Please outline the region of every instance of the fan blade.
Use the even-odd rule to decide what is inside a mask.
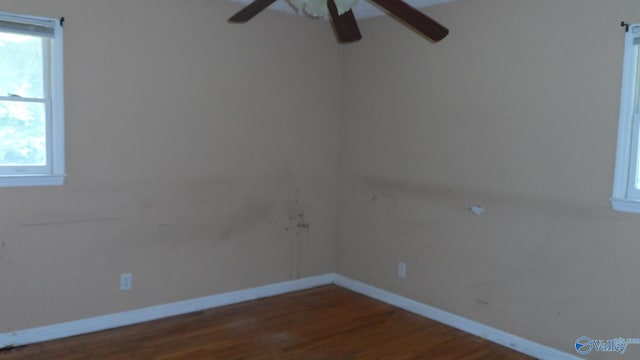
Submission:
[[[342,43],[354,42],[360,40],[362,37],[352,10],[350,10],[340,15],[338,13],[337,7],[334,0],[327,0],[327,4],[339,41]]]
[[[277,0],[256,0],[250,4],[227,20],[230,22],[235,23],[243,23],[247,22],[251,19],[276,1]]]
[[[448,35],[449,30],[440,24],[413,7],[400,0],[371,0],[394,15],[419,32],[436,42],[441,40]]]

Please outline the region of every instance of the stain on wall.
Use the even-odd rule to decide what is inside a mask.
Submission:
[[[168,303],[335,271],[335,252],[338,131],[342,63],[338,46],[324,24],[269,11],[251,22],[262,31],[229,25],[225,20],[242,6],[224,1],[138,1],[60,0],[45,2],[37,0],[9,0],[1,3],[0,10],[54,18],[65,17],[65,66],[67,179],[63,187],[0,189],[0,245],[0,285],[3,289],[0,305],[0,333]],[[133,288],[125,293],[118,291],[120,273],[133,273]],[[292,223],[289,206],[297,200],[305,215]],[[300,224],[301,228],[287,232],[283,228]]]

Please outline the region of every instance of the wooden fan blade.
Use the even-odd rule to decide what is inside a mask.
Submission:
[[[449,30],[437,22],[411,6],[400,0],[370,0],[388,11],[407,24],[419,32],[436,42],[441,40],[448,35]]]
[[[342,43],[354,42],[360,40],[362,37],[354,15],[352,9],[340,15],[338,14],[338,10],[334,0],[327,0],[327,4],[339,41]]]
[[[243,23],[247,22],[259,13],[275,2],[277,0],[256,0],[250,4],[227,20],[230,22],[235,23]]]

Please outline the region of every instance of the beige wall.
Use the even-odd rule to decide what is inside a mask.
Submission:
[[[347,105],[345,109],[341,214],[339,224],[338,269],[340,273],[521,336],[575,354],[573,343],[581,335],[597,338],[640,337],[640,316],[638,312],[640,261],[640,217],[612,211],[608,200],[612,186],[624,34],[619,21],[640,22],[640,2],[633,0],[461,0],[426,10],[451,29],[451,35],[440,44],[431,45],[387,17],[363,23],[364,41],[345,49]],[[396,277],[397,261],[406,261],[409,275],[403,280]],[[487,209],[484,216],[474,216],[467,208],[478,203]],[[627,357],[640,358],[640,348],[630,348]]]
[[[635,311],[640,288],[635,286],[640,250],[638,216],[611,212],[608,200],[612,183],[623,38],[619,20],[640,21],[640,3],[634,0],[459,0],[427,11],[452,29],[451,35],[438,45],[430,44],[389,18],[360,21],[364,39],[356,45],[336,46],[327,24],[268,12],[241,27],[224,22],[240,6],[219,1],[119,0],[12,0],[1,3],[0,10],[66,18],[66,66],[68,182],[61,188],[0,189],[0,332],[72,320],[334,271],[568,352],[579,335],[605,338],[640,336],[640,321]],[[118,291],[119,274],[133,272],[134,289],[125,293]],[[400,280],[395,275],[398,260],[408,263],[408,278]],[[467,210],[476,203],[485,206],[487,213],[478,218]],[[339,220],[336,224],[338,172],[341,176]],[[301,223],[310,224],[310,231],[291,230]]]
[[[0,332],[23,329],[293,279],[335,271],[335,258],[339,103],[342,81],[341,52],[326,24],[268,12],[245,26],[227,24],[226,19],[242,6],[215,0],[91,0],[13,0],[0,3],[0,11],[66,18],[65,30],[68,179],[64,187],[0,189]],[[133,289],[129,292],[119,292],[119,275],[125,272],[133,272]],[[310,225],[308,231],[295,229],[299,222]]]

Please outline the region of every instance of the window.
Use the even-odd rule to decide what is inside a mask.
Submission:
[[[62,20],[0,13],[0,186],[31,186],[62,185],[64,178],[64,142],[63,75]]]
[[[613,195],[611,199],[613,208],[620,211],[640,213],[640,149],[639,145],[640,133],[640,24],[629,25],[625,40],[625,46],[620,114],[618,136],[618,143],[614,181]]]

